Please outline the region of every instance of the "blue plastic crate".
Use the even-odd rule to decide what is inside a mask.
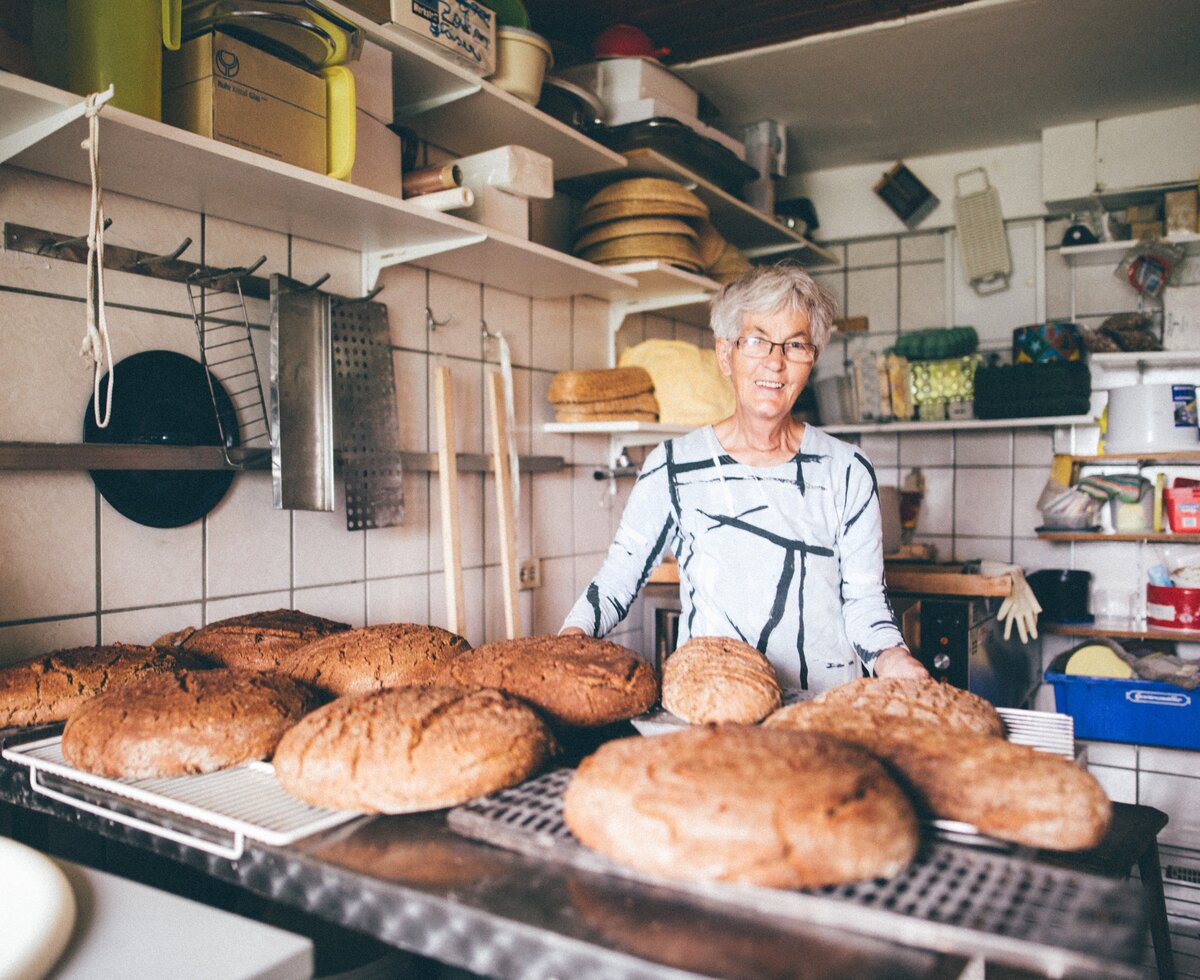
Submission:
[[[1053,685],[1057,712],[1073,716],[1075,738],[1140,744],[1182,749],[1200,749],[1200,689],[1190,691],[1170,684],[1138,679],[1114,679],[1062,674],[1065,656],[1055,658],[1045,674],[1046,681]]]

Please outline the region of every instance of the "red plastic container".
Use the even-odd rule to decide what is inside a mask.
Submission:
[[[1167,629],[1200,631],[1200,588],[1165,587],[1147,584],[1147,625]]]
[[[1200,533],[1200,488],[1192,487],[1178,487],[1164,490],[1164,500],[1168,524],[1174,533]]]

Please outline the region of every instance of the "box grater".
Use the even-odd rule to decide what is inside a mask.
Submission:
[[[990,185],[986,171],[982,168],[975,168],[955,176],[956,192],[954,203],[957,231],[964,269],[970,285],[982,295],[1003,290],[1008,286],[1012,271],[1010,253],[997,189]],[[963,192],[963,178],[981,175],[983,183],[982,189],[967,193]]]

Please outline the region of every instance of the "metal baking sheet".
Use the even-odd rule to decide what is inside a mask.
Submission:
[[[939,952],[976,956],[1053,976],[1138,977],[1146,922],[1140,890],[1134,883],[1080,873],[1030,860],[1026,856],[927,839],[911,866],[891,879],[799,891],[736,884],[679,882],[629,870],[580,845],[562,820],[562,798],[574,770],[558,768],[524,784],[454,808],[448,815],[448,826],[462,835],[534,857],[562,862],[584,870],[628,878],[672,889],[709,907],[749,909],[756,913],[856,931]]]

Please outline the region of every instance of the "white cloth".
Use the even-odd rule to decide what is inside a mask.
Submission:
[[[881,650],[904,643],[884,591],[881,527],[877,487],[873,470],[859,449],[808,425],[795,458],[773,467],[745,467],[721,450],[710,425],[658,446],[648,457],[634,487],[606,561],[568,615],[563,627],[576,626],[593,636],[606,636],[623,618],[663,552],[671,550],[678,559],[682,608],[679,644],[694,636],[726,636],[739,639],[767,654],[786,690],[821,691],[860,677],[859,659],[870,668]]]

